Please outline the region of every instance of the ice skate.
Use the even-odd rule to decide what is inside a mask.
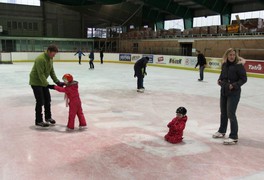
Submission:
[[[225,134],[217,132],[213,134],[212,137],[215,138],[224,138],[225,136]]]
[[[49,123],[41,122],[39,123],[34,124],[38,127],[49,127]]]
[[[55,125],[56,123],[56,121],[54,119],[50,118],[49,119],[45,119],[46,122],[49,123],[51,124],[49,125]]]
[[[74,129],[66,127],[66,131],[69,132],[73,132],[74,130]]]
[[[138,89],[137,92],[144,93],[144,90],[146,89],[140,88],[142,89]]]
[[[227,138],[229,139],[225,139],[223,143],[225,145],[235,145],[238,141],[239,140],[235,139]]]
[[[79,126],[79,130],[86,130],[87,128],[87,126]]]

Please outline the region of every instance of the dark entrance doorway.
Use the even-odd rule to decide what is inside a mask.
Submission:
[[[181,55],[184,56],[192,56],[192,43],[183,43],[179,44],[181,45]]]

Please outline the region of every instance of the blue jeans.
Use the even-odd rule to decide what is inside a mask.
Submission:
[[[204,66],[200,66],[199,68],[200,74],[200,80],[203,80],[204,78],[204,74],[205,64]]]
[[[225,96],[221,95],[220,100],[220,108],[221,112],[220,121],[220,127],[218,131],[219,132],[225,134],[227,129],[228,121],[228,119],[230,119],[231,133],[230,131],[229,138],[236,139],[238,139],[238,125],[236,116],[236,112],[237,108],[240,98],[240,93],[237,94],[229,96]]]

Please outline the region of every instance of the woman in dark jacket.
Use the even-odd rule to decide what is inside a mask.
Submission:
[[[238,140],[238,125],[236,115],[236,111],[240,98],[241,90],[241,86],[247,82],[247,77],[246,72],[244,66],[245,61],[239,57],[237,53],[234,49],[230,48],[225,53],[223,58],[224,62],[222,65],[222,70],[218,80],[218,85],[222,86],[221,87],[220,104],[221,115],[220,122],[220,127],[218,131],[213,136],[213,138],[224,138],[227,128],[229,118],[230,120],[231,131],[229,135],[229,138],[224,140],[224,144],[236,144]]]
[[[89,55],[90,61],[89,60],[90,69],[89,67],[90,70],[94,69],[94,62],[93,64],[94,58],[94,52],[92,49]]]

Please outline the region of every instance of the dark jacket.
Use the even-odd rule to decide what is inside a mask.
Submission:
[[[232,63],[228,61],[225,63],[223,63],[222,68],[222,70],[218,80],[219,84],[221,87],[221,95],[225,96],[236,95],[241,93],[241,86],[247,82],[247,76],[246,71],[242,63],[240,62],[236,63]],[[231,84],[233,85],[233,89],[231,90],[229,89],[229,85]]]
[[[104,57],[104,55],[103,50],[100,50],[100,57]]]
[[[148,62],[148,59],[144,57],[140,59],[135,63],[134,67],[135,75],[138,76],[146,74],[146,66]]]
[[[202,53],[199,53],[197,57],[197,61],[198,59],[196,66],[195,66],[196,68],[199,64],[200,67],[206,65],[207,63],[206,64],[206,59]]]
[[[89,57],[92,61],[94,58],[94,53],[95,52],[91,51]]]

